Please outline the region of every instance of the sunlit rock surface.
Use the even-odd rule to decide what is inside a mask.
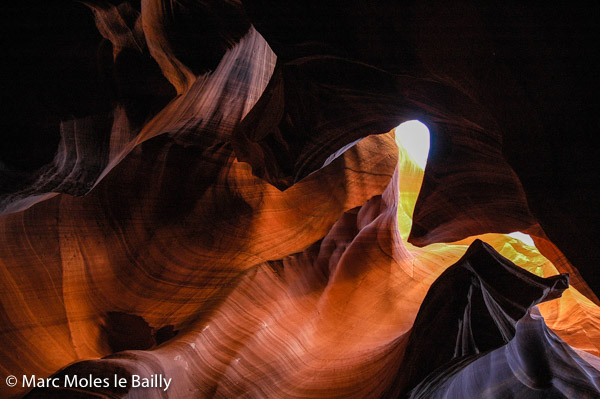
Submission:
[[[19,376],[17,388],[0,384],[1,397],[120,397],[137,398],[324,397],[598,397],[599,391],[600,320],[597,235],[590,234],[597,220],[597,191],[590,178],[593,162],[587,136],[600,114],[589,99],[594,73],[572,60],[597,58],[597,38],[587,31],[592,13],[569,8],[477,6],[452,7],[356,1],[342,2],[207,1],[173,2],[147,0],[51,4],[39,1],[8,9],[7,33],[12,44],[3,55],[10,66],[0,167],[0,377]],[[164,375],[173,379],[169,388],[26,388],[20,384],[22,374],[40,377],[91,374],[95,377]],[[431,147],[425,170],[394,135],[395,125],[417,118],[429,126]],[[529,234],[535,246],[504,234],[517,231]],[[565,121],[582,116],[581,128],[567,127]],[[573,36],[582,46],[565,51]],[[575,64],[580,81],[565,73]],[[568,131],[571,142],[567,146],[558,137]],[[568,25],[557,40],[553,31]]]

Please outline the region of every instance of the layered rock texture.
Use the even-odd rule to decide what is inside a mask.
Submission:
[[[17,376],[17,386],[0,383],[0,397],[214,398],[474,398],[600,397],[600,283],[595,149],[590,140],[600,127],[595,66],[599,59],[600,39],[593,28],[600,9],[574,6],[494,5],[344,1],[95,1],[55,3],[38,1],[6,7],[4,63],[12,69],[3,79],[3,117],[0,163],[0,377]],[[162,376],[172,379],[169,387],[99,386],[24,386],[24,376],[40,378],[90,375],[102,379]],[[394,127],[413,118],[423,121],[431,130],[431,147],[424,171],[395,138]],[[531,235],[534,246],[504,234],[516,231]]]

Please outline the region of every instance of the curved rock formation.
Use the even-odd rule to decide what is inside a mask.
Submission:
[[[585,132],[569,130],[566,120],[585,116],[587,133],[600,116],[589,97],[593,72],[578,66],[581,79],[569,78],[565,86],[554,82],[575,64],[571,56],[597,61],[597,37],[588,32],[590,18],[574,9],[528,6],[401,4],[394,2],[278,2],[266,0],[180,1],[76,1],[60,7],[37,1],[10,8],[8,57],[12,79],[2,91],[8,98],[0,161],[0,376],[17,375],[17,387],[0,384],[2,397],[113,397],[117,398],[280,397],[594,397],[599,395],[600,322],[597,236],[591,233],[597,220],[597,189],[590,176],[594,159]],[[394,140],[393,128],[403,121],[418,118],[431,128],[431,151],[424,172]],[[133,387],[132,378],[170,377],[169,387]],[[74,375],[110,380],[99,386],[74,386],[65,382]],[[30,375],[57,378],[58,387],[23,382]],[[536,248],[502,234],[515,231],[531,234]],[[580,39],[583,46],[564,52],[570,37]],[[570,28],[554,42],[554,26]],[[565,145],[559,136],[571,131],[571,144]],[[115,375],[128,381],[123,387],[112,382]],[[561,11],[566,22],[555,24]]]
[[[556,336],[545,326],[543,318],[535,312],[535,308],[516,324],[516,334],[509,343],[487,353],[456,360],[454,364],[429,376],[410,393],[410,398],[463,397],[510,397],[539,398],[543,397],[562,398],[578,397],[585,398],[597,397],[600,387],[599,372]]]

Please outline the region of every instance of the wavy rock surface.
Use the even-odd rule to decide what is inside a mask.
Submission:
[[[147,351],[127,351],[102,359],[74,364],[58,374],[110,376],[116,373],[120,376],[163,374],[177,377],[168,397],[290,397],[386,397],[402,395],[436,369],[424,342],[431,344],[430,351],[440,357],[440,366],[450,361],[458,346],[462,357],[503,346],[514,336],[516,322],[536,303],[558,297],[568,284],[565,276],[541,278],[520,269],[481,241],[475,241],[454,267],[443,273],[452,257],[460,257],[467,246],[459,245],[442,250],[407,249],[397,228],[398,172],[382,196],[375,196],[364,205],[343,214],[324,238],[300,254],[261,264],[248,271],[209,316],[193,322],[179,332],[177,336],[158,348]],[[165,393],[161,389],[141,391],[135,389],[118,391],[102,389],[95,391],[119,397],[162,397]],[[64,390],[39,389],[31,394],[34,398],[65,394]],[[431,330],[431,318],[441,325]],[[407,370],[424,370],[415,377]],[[451,339],[452,331],[460,326],[455,339]],[[508,285],[514,290],[502,294]],[[398,377],[414,383],[400,382]],[[448,295],[456,300],[449,304]],[[428,288],[441,273],[439,280]],[[571,318],[571,326],[578,324]]]
[[[3,371],[18,370],[45,373],[76,359],[110,353],[103,336],[103,324],[107,312],[122,312],[140,315],[154,328],[172,325],[178,330],[188,322],[211,311],[210,300],[216,300],[232,287],[240,272],[267,259],[276,259],[303,249],[323,236],[341,213],[362,203],[385,187],[395,167],[394,142],[388,135],[366,140],[292,189],[282,192],[253,176],[247,165],[237,162],[224,149],[218,154],[224,158],[212,160],[195,148],[187,149],[168,140],[151,139],[136,153],[153,154],[150,158],[129,156],[88,195],[82,198],[60,196],[41,203],[23,212],[5,216],[2,220],[2,251],[3,292],[13,292],[3,317]],[[30,364],[21,361],[21,350],[34,356]],[[189,166],[184,176],[178,164],[182,160]],[[123,168],[138,171],[135,175],[119,172]],[[390,150],[382,154],[379,150],[386,147]]]
[[[600,256],[600,243],[595,230],[600,221],[595,203],[598,193],[595,175],[596,153],[587,150],[592,135],[599,127],[597,93],[600,84],[593,65],[600,61],[600,37],[594,25],[599,6],[562,4],[552,7],[541,4],[480,4],[471,0],[459,6],[438,4],[429,1],[409,4],[387,1],[372,3],[363,1],[285,2],[270,0],[249,0],[244,2],[253,23],[285,64],[293,65],[316,59],[323,63],[319,79],[341,76],[326,83],[338,82],[354,96],[372,97],[370,91],[360,87],[365,82],[377,84],[377,72],[362,75],[360,79],[344,80],[346,67],[340,67],[337,59],[357,61],[401,77],[411,77],[410,81],[379,93],[376,100],[390,107],[377,118],[378,125],[390,128],[407,119],[419,119],[430,127],[433,138],[428,169],[415,215],[415,227],[410,240],[418,245],[452,241],[487,232],[507,233],[532,227],[537,223],[592,288],[587,295],[591,297],[600,291],[600,276],[595,272]],[[360,119],[370,123],[373,112],[367,106]],[[393,108],[407,100],[416,100],[413,108]],[[361,107],[350,107],[356,126],[361,126],[357,116]],[[336,62],[327,62],[333,56]]]
[[[600,324],[597,235],[593,234],[597,191],[589,174],[595,164],[586,138],[598,122],[590,91],[595,73],[570,59],[599,59],[588,15],[568,7],[517,6],[510,10],[495,5],[452,7],[426,3],[362,2],[189,1],[75,1],[59,8],[40,1],[9,9],[7,64],[12,68],[6,90],[8,109],[0,160],[0,374],[58,376],[77,374],[101,377],[163,374],[174,379],[169,390],[106,387],[101,389],[37,388],[29,397],[95,396],[140,398],[253,397],[540,397],[598,396]],[[432,144],[425,172],[395,142],[391,128],[416,117],[430,126]],[[529,232],[537,248],[498,233]],[[29,389],[0,385],[1,396],[22,397]],[[555,84],[573,68],[583,77]],[[582,129],[570,129],[565,120],[586,119]],[[568,146],[559,138],[569,130],[573,140]],[[569,27],[556,42],[554,28]],[[582,47],[563,51],[572,38]]]
[[[410,393],[410,398],[464,397],[482,397],[557,398],[594,398],[598,396],[600,388],[600,372],[581,357],[571,348],[552,333],[544,323],[544,320],[534,308],[516,324],[516,332],[514,338],[505,345],[489,352],[465,357],[456,361],[444,370],[433,373]]]

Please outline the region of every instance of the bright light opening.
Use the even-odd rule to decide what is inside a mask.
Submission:
[[[525,244],[530,246],[535,247],[535,244],[532,238],[527,234],[525,234],[521,232],[514,232],[506,235],[519,240]]]
[[[411,120],[401,124],[395,129],[396,139],[397,143],[406,149],[406,150],[409,155],[421,169],[424,169],[426,164],[430,146],[430,132],[426,125],[417,120]]]

